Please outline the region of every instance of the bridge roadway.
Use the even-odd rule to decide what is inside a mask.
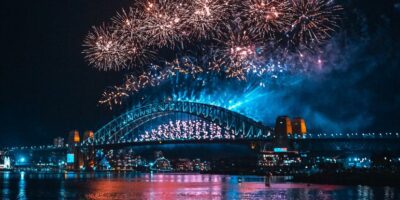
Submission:
[[[385,148],[389,150],[398,148],[400,151],[400,137],[398,133],[375,133],[377,134],[369,133],[329,134],[313,134],[312,133],[299,136],[289,136],[288,139],[289,143],[294,145],[305,150],[312,150],[319,151],[323,149],[330,149],[334,151],[339,151],[342,149],[352,150],[346,147],[357,146],[358,148],[363,147],[373,150],[374,148],[379,149]],[[217,143],[226,144],[240,144],[263,143],[273,143],[273,137],[255,140],[253,139],[241,139],[231,140],[224,139],[202,140],[177,140],[159,141],[137,142],[123,142],[112,144],[85,144],[81,143],[76,145],[76,147],[81,148],[91,147],[98,148],[120,148],[134,146],[156,145],[171,144],[213,144]],[[68,149],[68,146],[58,147],[51,145],[45,146],[35,146],[13,147],[7,147],[2,149],[2,151],[63,151]]]

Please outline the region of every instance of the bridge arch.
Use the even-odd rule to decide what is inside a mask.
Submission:
[[[265,126],[261,123],[240,114],[221,107],[200,103],[180,101],[169,101],[167,102],[162,102],[149,104],[131,109],[111,121],[94,133],[94,138],[88,138],[82,142],[82,146],[113,144],[123,143],[127,142],[125,136],[130,134],[134,130],[145,123],[160,117],[171,114],[180,113],[184,113],[198,117],[208,122],[214,123],[227,130],[233,130],[232,133],[236,135],[231,139],[238,140],[270,139],[272,136],[272,128]]]

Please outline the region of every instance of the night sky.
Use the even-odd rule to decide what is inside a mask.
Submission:
[[[130,0],[106,0],[64,1],[44,0],[42,1],[12,1],[2,2],[0,15],[1,15],[0,122],[1,146],[44,144],[50,144],[53,138],[59,136],[66,137],[68,132],[73,129],[84,130],[96,130],[123,110],[121,109],[112,112],[96,104],[103,89],[120,81],[123,73],[99,72],[89,66],[85,61],[82,54],[82,42],[92,25],[98,25],[113,16],[117,10],[129,6]],[[378,2],[367,2],[363,0],[340,1],[351,18],[344,19],[345,27],[352,29],[337,33],[342,37],[346,37],[350,44],[349,48],[337,50],[346,60],[331,68],[315,80],[308,80],[296,87],[297,104],[301,106],[304,102],[306,108],[323,113],[332,122],[340,125],[352,120],[353,125],[345,127],[355,131],[369,130],[376,131],[399,131],[400,117],[400,38],[400,2],[387,0]],[[319,121],[311,119],[315,124]]]

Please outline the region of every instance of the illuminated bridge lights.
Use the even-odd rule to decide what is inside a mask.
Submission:
[[[377,133],[379,134],[373,133],[308,133],[303,135],[299,135],[295,134],[292,136],[288,136],[290,140],[291,139],[381,139],[386,139],[395,138],[399,139],[400,135],[397,133],[386,132],[388,133]]]
[[[118,117],[107,124],[94,134],[94,138],[83,141],[82,146],[94,145],[115,144],[124,143],[128,141],[138,142],[167,141],[178,141],[201,140],[207,141],[216,140],[233,140],[240,139],[244,140],[265,139],[271,138],[272,134],[272,129],[245,116],[220,107],[204,104],[192,102],[180,102],[173,101],[150,104],[134,108]],[[144,124],[167,115],[176,115],[182,113],[198,117],[202,121],[191,121],[187,122],[182,120],[163,125],[154,130],[148,130],[138,131]],[[174,125],[173,123],[179,123]]]

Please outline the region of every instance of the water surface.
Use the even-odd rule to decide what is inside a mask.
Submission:
[[[350,186],[326,185],[293,183],[274,180],[270,187],[266,187],[264,181],[264,177],[250,176],[212,175],[194,174],[167,174],[125,173],[42,173],[20,172],[0,172],[0,187],[1,191],[0,196],[1,199],[149,199],[156,200],[165,199],[169,200],[178,199],[257,199],[333,199],[354,199],[358,200],[369,199],[400,199],[400,188],[390,187]]]

